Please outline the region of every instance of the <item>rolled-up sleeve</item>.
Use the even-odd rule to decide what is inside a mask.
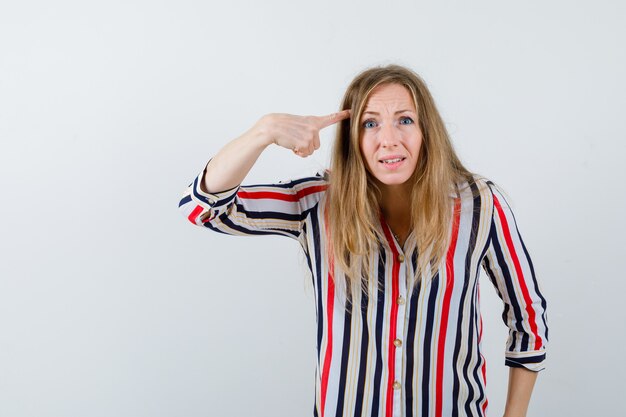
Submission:
[[[509,330],[505,353],[505,365],[512,367],[522,367],[532,371],[539,371],[545,369],[546,349],[548,335],[546,301],[541,291],[530,256],[521,236],[513,213],[508,203],[494,185],[490,184],[493,197],[493,214],[490,229],[489,244],[482,262],[483,267],[491,280],[504,304],[502,317]]]
[[[326,178],[321,173],[316,176],[308,177],[277,184],[244,185],[216,193],[205,193],[200,187],[204,177],[203,170],[185,190],[179,204],[180,211],[191,223],[219,232],[232,235],[281,235],[299,239],[304,220],[310,210],[317,204],[327,188]]]
[[[214,218],[221,212],[227,208],[234,199],[239,188],[238,186],[226,191],[215,193],[207,193],[203,191],[200,186],[204,176],[205,171],[202,171],[187,188],[184,192],[179,204],[179,208],[188,220],[195,225],[201,226]]]

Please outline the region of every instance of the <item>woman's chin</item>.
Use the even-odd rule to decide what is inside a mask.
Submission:
[[[404,175],[382,175],[376,177],[376,180],[380,185],[393,186],[405,185],[410,178],[410,176]]]

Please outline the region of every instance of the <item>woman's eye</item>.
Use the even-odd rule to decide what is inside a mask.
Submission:
[[[400,120],[400,124],[409,125],[409,124],[413,124],[413,120],[409,117],[402,117]]]
[[[377,124],[375,121],[371,120],[366,120],[368,121],[363,122],[363,126],[365,129],[369,129],[373,128],[377,126]]]

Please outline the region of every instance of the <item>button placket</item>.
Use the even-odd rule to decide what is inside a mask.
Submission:
[[[402,410],[402,382],[404,378],[404,374],[403,365],[405,360],[404,356],[403,341],[405,337],[406,300],[407,289],[406,288],[406,277],[407,271],[405,259],[405,255],[401,252],[402,248],[398,248],[398,252],[395,261],[399,262],[398,287],[399,292],[397,297],[394,301],[398,307],[398,312],[396,326],[396,338],[393,342],[396,351],[394,369],[395,376],[393,385],[394,393],[394,399],[393,416],[399,416]]]

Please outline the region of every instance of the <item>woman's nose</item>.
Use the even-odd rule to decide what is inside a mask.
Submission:
[[[381,126],[380,134],[381,142],[381,146],[388,147],[397,146],[399,142],[400,137],[400,133],[398,127],[393,123],[386,123]]]

